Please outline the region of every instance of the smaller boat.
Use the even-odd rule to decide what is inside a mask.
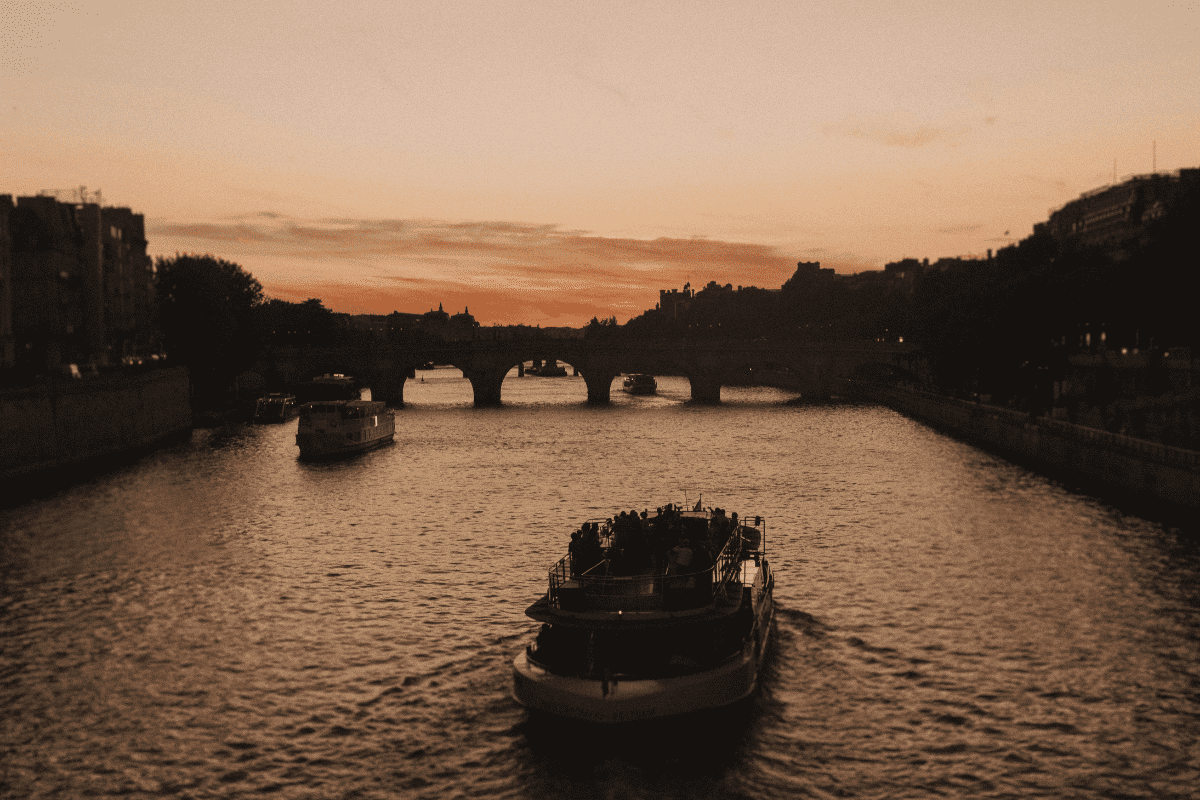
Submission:
[[[532,367],[525,370],[526,374],[543,377],[564,377],[568,376],[567,369],[563,366],[559,365],[557,361],[553,359],[548,359],[544,362],[534,361]]]
[[[381,401],[355,400],[325,400],[305,403],[301,407],[296,439],[301,458],[310,459],[334,458],[368,450],[393,441],[395,429],[394,413]]]
[[[259,424],[272,424],[285,422],[299,415],[299,408],[295,395],[279,393],[270,393],[258,398],[252,422]]]
[[[622,390],[627,393],[634,395],[651,395],[656,393],[657,389],[657,383],[655,379],[652,375],[644,374],[630,374],[625,377],[623,383]]]

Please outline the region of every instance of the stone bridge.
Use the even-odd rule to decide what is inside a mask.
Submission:
[[[267,355],[260,369],[282,382],[295,383],[329,371],[353,375],[371,387],[374,397],[402,407],[405,381],[427,362],[458,367],[471,383],[476,407],[501,405],[503,380],[512,369],[529,361],[558,360],[570,365],[586,381],[588,404],[608,404],[613,379],[624,373],[687,376],[694,402],[719,403],[722,385],[753,385],[764,372],[807,398],[828,398],[856,370],[907,368],[914,352],[911,344],[860,342],[800,344],[762,340],[626,340],[618,338],[489,338],[489,329],[482,329],[471,339],[410,346],[379,343],[353,347],[280,348]]]

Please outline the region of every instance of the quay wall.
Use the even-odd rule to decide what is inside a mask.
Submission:
[[[855,382],[853,394],[884,404],[919,421],[1049,473],[1134,497],[1140,501],[1187,509],[1200,508],[1200,452],[1142,440],[1057,419],[1037,417],[1010,409],[953,398],[898,386]]]
[[[171,367],[134,374],[116,373],[91,376],[81,379],[0,391],[0,480],[27,477],[150,448],[164,440],[192,429],[189,375],[185,367]]]

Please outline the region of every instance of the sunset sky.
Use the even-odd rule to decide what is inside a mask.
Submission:
[[[1052,209],[1117,177],[1200,165],[1200,2],[840,2],[604,2],[142,2],[3,2],[0,12],[0,195],[100,188],[105,204],[129,206],[146,217],[151,254],[211,253],[244,265],[273,297],[296,301],[316,296],[334,310],[354,313],[469,309],[484,324],[581,325],[593,316],[627,319],[655,305],[659,289],[718,282],[776,288],[805,260],[849,274],[905,257],[979,256],[1029,235]]]

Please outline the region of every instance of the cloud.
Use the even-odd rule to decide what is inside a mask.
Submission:
[[[940,234],[962,236],[980,231],[984,228],[984,225],[976,223],[971,223],[952,226],[940,227],[935,230]]]
[[[317,297],[333,310],[356,312],[424,311],[443,303],[448,310],[467,306],[480,322],[583,325],[592,317],[617,316],[621,322],[655,305],[660,289],[717,282],[777,289],[794,272],[796,259],[767,245],[696,238],[639,239],[601,236],[548,224],[369,219],[302,219],[270,212],[204,222],[150,222],[148,234],[153,252],[209,252],[239,262],[260,280],[270,296],[293,301]]]
[[[864,120],[851,117],[825,126],[824,131],[827,135],[863,140],[891,147],[918,148],[939,142],[951,145],[957,144],[970,130],[966,125],[937,125],[917,122],[892,116]]]

